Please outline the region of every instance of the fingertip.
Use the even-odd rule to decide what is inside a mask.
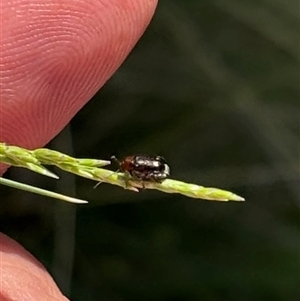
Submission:
[[[0,73],[1,95],[1,120],[0,141],[18,145],[29,148],[34,148],[42,146],[49,142],[70,120],[78,111],[99,89],[117,69],[137,42],[152,18],[158,0],[79,0],[75,2],[70,0],[54,0],[46,2],[38,0],[28,2],[12,1],[5,2],[1,8],[1,66]]]
[[[53,279],[40,262],[38,261],[18,243],[7,236],[0,233],[0,253],[1,259],[0,263],[1,275],[1,279],[0,294],[1,300],[15,300],[30,301],[34,300],[53,301],[66,301],[68,300],[59,290]]]

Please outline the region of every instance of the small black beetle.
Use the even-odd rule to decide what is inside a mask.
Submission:
[[[114,155],[110,158],[114,160],[119,164],[120,171],[127,172],[131,175],[134,180],[143,181],[161,182],[170,176],[170,169],[166,162],[164,158],[160,156],[138,155],[134,155],[130,156],[126,156],[123,160],[119,161]]]

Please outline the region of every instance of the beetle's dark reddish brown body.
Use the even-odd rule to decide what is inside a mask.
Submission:
[[[127,172],[135,179],[140,181],[144,181],[161,182],[167,178],[170,174],[170,169],[163,157],[157,156],[153,157],[148,155],[134,155],[132,156],[126,156],[123,160],[119,162],[120,170],[123,172]]]

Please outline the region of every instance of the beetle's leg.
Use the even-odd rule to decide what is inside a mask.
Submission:
[[[129,172],[127,171],[125,171],[124,173],[124,177],[123,175],[122,177],[124,181],[125,187],[125,189],[128,189],[129,185],[130,187],[129,181],[131,177]]]
[[[141,184],[143,189],[145,189],[145,185],[143,180],[142,179],[142,173],[138,171],[132,171],[132,180],[133,180]]]

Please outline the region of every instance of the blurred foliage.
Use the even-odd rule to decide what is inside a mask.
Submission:
[[[64,292],[69,293],[72,300],[147,301],[246,300],[295,300],[299,298],[299,184],[299,4],[297,0],[209,1],[177,1],[165,0],[160,2],[152,23],[126,61],[105,86],[73,120],[69,129],[54,141],[50,147],[81,157],[108,159],[113,154],[120,156],[138,153],[160,154],[164,156],[171,166],[172,177],[209,186],[216,186],[234,191],[246,197],[246,203],[215,203],[191,200],[184,197],[149,191],[134,193],[103,184],[93,191],[93,182],[63,174],[59,184],[26,171],[11,169],[8,175],[14,178],[25,178],[28,182],[41,186],[69,194],[76,191],[77,197],[91,200],[89,206],[77,207],[46,200],[1,187],[2,201],[1,230],[19,241],[48,267]]]

